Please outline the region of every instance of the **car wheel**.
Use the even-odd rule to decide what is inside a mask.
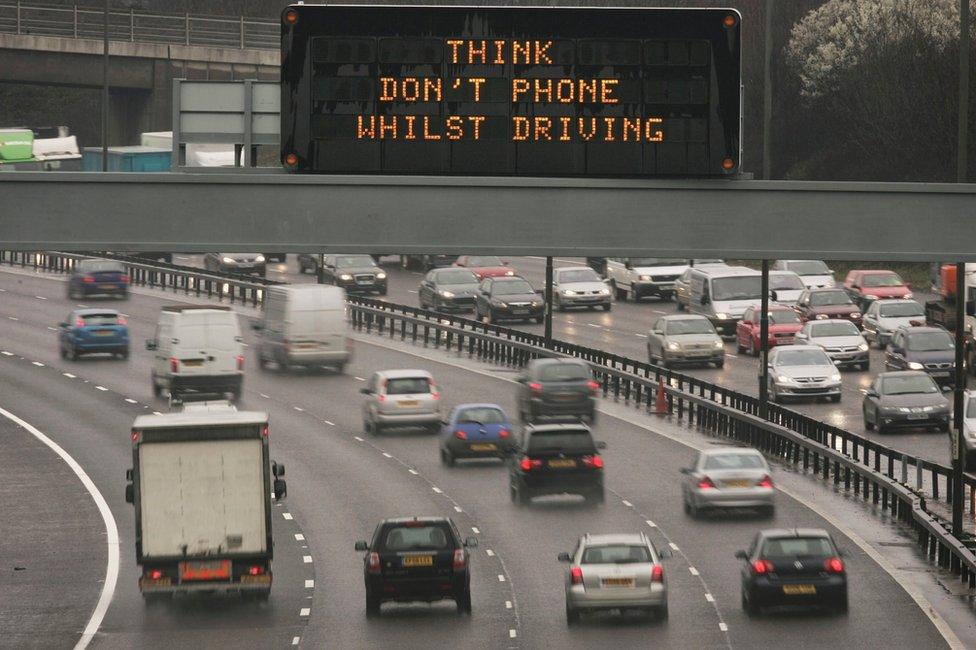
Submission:
[[[565,307],[556,293],[553,299],[553,305],[556,310],[562,312],[566,312],[566,307]]]
[[[457,610],[459,614],[471,614],[472,609],[470,589],[469,586],[457,600]]]
[[[775,389],[775,385],[771,384],[768,389],[768,394],[767,392],[768,400],[772,403],[777,403],[781,400]]]
[[[775,506],[765,506],[760,509],[760,516],[765,519],[770,519],[774,518],[775,514]]]
[[[366,601],[366,613],[367,617],[374,617],[380,615],[380,603],[379,599],[371,596],[367,592]]]
[[[151,386],[154,397],[159,398],[162,396],[162,392],[161,388],[157,382],[154,374],[151,372]]]
[[[741,595],[741,600],[742,608],[749,618],[759,615],[759,608],[754,605],[751,599],[747,596],[747,592],[744,588]]]
[[[580,620],[580,615],[579,611],[571,607],[567,602],[566,609],[566,617],[567,625],[573,625],[577,624]]]
[[[694,502],[690,500],[686,502],[686,513],[693,519],[697,519],[700,515],[700,511],[697,505],[693,503]]]
[[[605,490],[601,488],[588,495],[586,501],[594,504],[601,505],[605,503]]]
[[[482,317],[482,321],[485,325],[489,325],[493,324],[494,320],[493,316],[490,310],[488,310],[490,311],[483,316]]]
[[[60,356],[63,359],[67,359],[67,352],[64,346],[59,346],[59,350]]]
[[[862,413],[864,425],[865,430],[869,431],[873,431],[875,428],[875,424],[868,418],[866,410],[862,409]]]
[[[656,613],[659,620],[666,621],[669,617],[669,610],[668,605],[665,601],[665,604],[658,608]]]
[[[860,364],[859,365],[859,369],[863,371],[865,371],[869,370],[870,366],[870,361],[866,361]]]
[[[938,426],[938,430],[943,433],[948,433],[950,430],[950,426],[948,422],[944,422],[946,423],[942,423]]]
[[[848,612],[848,597],[846,592],[838,601],[834,608],[834,613],[838,615],[846,615]]]
[[[737,335],[736,338],[736,348],[737,354],[741,354],[745,352],[746,348],[742,345]]]
[[[749,344],[747,352],[749,356],[758,356],[759,352],[755,343],[754,339],[750,336],[749,340]]]
[[[611,311],[612,309],[612,303],[608,302],[602,305],[602,309],[607,312]]]
[[[617,287],[616,283],[612,280],[610,284],[611,291],[612,291],[615,299],[619,301],[626,301],[627,295],[625,291]]]
[[[336,373],[339,374],[343,374],[345,373],[346,363],[342,362],[344,363],[340,363],[336,364],[335,369],[334,367]]]
[[[130,352],[128,348],[119,353],[119,358],[123,360],[127,360],[130,356]]]
[[[539,316],[541,317],[537,317],[534,319],[535,323],[540,324],[544,322],[544,316]]]
[[[453,467],[455,464],[455,460],[453,456],[449,451],[445,449],[441,449],[440,453],[440,457],[442,464],[448,467]]]
[[[268,364],[267,361],[261,353],[258,353],[258,364],[260,369],[263,370],[267,369]]]
[[[882,423],[878,422],[876,422],[876,429],[878,434],[881,435],[885,435],[888,431],[888,430]]]
[[[77,361],[80,356],[76,347],[75,346],[71,346],[68,352],[68,359],[72,361]]]
[[[718,361],[714,364],[717,369],[723,369],[724,367],[724,359],[723,359],[719,361]]]

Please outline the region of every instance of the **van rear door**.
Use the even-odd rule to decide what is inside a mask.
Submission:
[[[207,375],[223,375],[236,373],[238,369],[237,357],[242,354],[241,338],[236,314],[232,312],[207,312],[206,334],[207,348],[209,353],[207,359]]]

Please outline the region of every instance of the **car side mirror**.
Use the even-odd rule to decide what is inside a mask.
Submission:
[[[744,550],[740,550],[735,552],[734,556],[738,559],[743,560],[747,560],[748,556],[747,554]]]
[[[67,328],[69,327],[69,323],[67,322],[60,322],[59,325],[60,328]]]
[[[632,269],[632,265],[630,261],[629,260],[625,260],[624,263],[624,267],[627,269]]]
[[[151,340],[146,340],[145,346],[147,350],[153,351],[152,350],[157,350],[157,341],[153,339],[149,339]]]
[[[942,391],[944,392],[948,392],[952,391],[952,386],[947,385],[943,385],[942,387]]]
[[[679,469],[680,473],[687,475],[689,475],[693,472],[691,468],[684,467]]]
[[[536,293],[540,295],[544,295],[544,290],[542,289],[538,289],[537,288]]]
[[[274,497],[275,500],[278,501],[287,496],[287,485],[285,480],[281,479],[275,479],[273,483]]]
[[[366,541],[359,540],[355,542],[354,550],[358,551],[368,551],[369,547]]]
[[[510,265],[510,262],[507,260],[503,260],[502,263],[502,265],[506,266]]]
[[[573,561],[569,553],[562,552],[557,555],[557,560],[561,562],[566,562],[568,563]]]
[[[878,397],[879,393],[875,390],[871,389],[867,389],[864,394],[869,397]]]
[[[285,467],[283,463],[272,462],[272,472],[274,476],[279,478],[285,476]]]
[[[259,331],[263,329],[263,328],[262,324],[258,321],[256,321],[251,323],[251,329],[255,331]]]
[[[596,440],[595,445],[598,450],[605,450],[607,447],[607,443],[603,441],[597,441]]]
[[[125,502],[130,504],[134,503],[134,487],[132,483],[130,483],[125,486]]]
[[[463,543],[464,547],[469,548],[478,548],[478,542],[477,538],[473,537],[467,537]]]
[[[359,392],[362,394],[366,395],[370,395],[371,394],[371,390],[368,388],[361,388]]]
[[[777,291],[773,290],[770,290],[769,295],[771,300],[776,301],[778,301],[778,296]]]
[[[659,559],[668,559],[673,557],[673,552],[669,549],[659,549],[657,552]]]

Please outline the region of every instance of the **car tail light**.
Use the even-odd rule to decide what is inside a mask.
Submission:
[[[758,487],[767,488],[773,488],[773,481],[769,475],[765,475],[757,484]]]
[[[263,575],[264,573],[264,567],[257,565],[249,566],[247,571],[248,575],[254,576]]]
[[[698,489],[714,489],[717,487],[709,476],[703,476],[699,481],[697,485]]]
[[[542,467],[542,461],[535,459],[531,459],[527,457],[523,457],[520,462],[520,468],[524,471],[530,471],[533,469]]]
[[[571,584],[577,585],[579,584],[583,584],[583,576],[581,567],[577,566],[572,566],[570,572],[571,580]]]
[[[824,561],[824,566],[828,573],[840,574],[844,572],[845,568],[842,560],[837,557],[831,557]]]
[[[123,316],[120,315],[117,320],[117,325],[123,326],[127,325],[127,319]]]
[[[529,382],[528,387],[534,396],[541,396],[542,392],[542,384],[537,382]]]
[[[179,360],[174,357],[169,358],[170,368],[170,372],[175,374],[179,372]]]
[[[159,569],[152,569],[147,572],[147,577],[152,580],[160,580],[163,576],[163,571]]]
[[[600,455],[589,455],[581,457],[582,464],[586,467],[596,469],[603,469],[604,463]]]
[[[377,398],[378,402],[382,403],[386,401],[387,397],[385,394],[381,393],[377,395]]]
[[[503,428],[499,430],[499,438],[504,439],[509,438],[510,434],[509,430]]]
[[[283,339],[282,343],[286,351],[291,351],[292,343],[292,341],[288,339]]]
[[[262,436],[265,437],[269,437],[269,427],[265,425],[262,429]]]
[[[75,326],[80,328],[85,326],[85,323],[83,319],[79,317],[80,318],[77,318],[75,322]]]
[[[465,431],[459,429],[455,431],[454,435],[457,439],[462,440],[467,440],[467,435]]]
[[[651,573],[651,578],[652,582],[663,583],[664,579],[664,571],[662,565],[653,565]]]
[[[760,559],[751,563],[752,572],[756,575],[764,575],[773,571],[775,566],[768,560]]]
[[[93,283],[95,282],[95,278],[91,275],[87,275],[83,277],[82,281],[85,283]]]
[[[243,371],[244,369],[244,365],[245,359],[243,355],[237,355],[236,358],[237,371]]]
[[[455,549],[453,557],[453,569],[458,570],[466,568],[467,564],[467,559],[465,551],[462,549]]]
[[[368,560],[367,567],[368,572],[373,574],[380,573],[381,569],[379,554],[376,552],[370,552],[368,556]]]
[[[596,395],[598,391],[601,387],[600,383],[594,380],[589,380],[587,383],[591,395]]]
[[[130,278],[128,275],[124,274],[120,277],[120,281],[124,283],[128,283],[130,282]]]
[[[428,383],[430,392],[432,399],[437,400],[439,399],[439,392],[436,387],[432,379],[428,379]]]

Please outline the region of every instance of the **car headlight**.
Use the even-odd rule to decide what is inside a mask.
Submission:
[[[930,412],[936,409],[935,408],[934,406],[927,406],[923,408],[924,413],[925,412]]]
[[[852,318],[859,318],[861,317],[861,313],[857,312],[852,312],[850,316]]]
[[[226,256],[222,258],[222,262],[226,264],[233,264],[236,262],[234,258],[228,257]]]
[[[841,375],[839,372],[835,372],[829,377],[830,381],[835,382],[840,382],[841,380]]]
[[[720,339],[716,339],[713,343],[715,349],[722,349],[724,348],[724,344],[722,340]]]
[[[868,351],[869,347],[867,343],[866,342],[858,345],[858,351],[863,352]]]
[[[912,292],[908,292],[904,295],[904,299],[911,299],[913,298],[913,294]]]
[[[669,342],[667,345],[667,349],[673,351],[677,351],[681,349],[681,347],[679,343],[675,342]]]
[[[452,298],[456,295],[453,292],[445,290],[441,290],[443,291],[440,291],[440,295],[445,298]]]
[[[375,275],[376,279],[382,280],[386,279],[387,276],[385,272],[380,272]]]
[[[652,277],[653,276],[645,275],[640,275],[638,278],[639,281],[651,281]]]
[[[505,308],[508,308],[509,304],[505,302],[500,300],[498,301],[497,302],[498,306]]]
[[[870,301],[879,299],[878,298],[878,297],[874,295],[864,295],[863,299]]]
[[[515,274],[513,270],[507,270],[505,273],[506,276],[514,276]]]
[[[568,296],[570,296],[575,295],[575,291],[567,289],[566,289],[562,291],[563,295]]]
[[[531,307],[538,307],[542,305],[543,303],[540,301],[535,301],[535,300],[531,302]]]
[[[902,413],[911,413],[911,408],[907,407],[900,407],[896,410]]]
[[[258,254],[255,258],[254,262],[260,263],[265,262],[265,256],[261,254]]]
[[[726,313],[716,313],[714,317],[718,320],[728,320],[730,316]]]
[[[610,291],[608,288],[604,288],[599,291],[600,295],[610,295]]]
[[[783,375],[778,375],[775,379],[776,383],[787,384],[791,384],[795,383],[794,379],[790,377]]]
[[[912,370],[920,370],[924,369],[924,365],[920,363],[916,362],[909,362],[908,364],[908,368]]]
[[[824,320],[829,319],[829,315],[825,314],[817,314],[815,318],[818,320]]]
[[[339,276],[341,280],[345,281],[349,281],[353,280],[352,275],[343,273]]]

